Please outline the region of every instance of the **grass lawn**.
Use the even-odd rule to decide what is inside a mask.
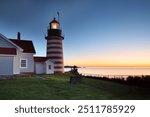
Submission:
[[[39,76],[25,77],[15,77],[14,79],[6,80],[0,80],[0,99],[19,100],[29,100],[27,99],[34,100],[41,100],[41,99],[45,100],[66,99],[64,100],[73,99],[97,99],[95,100],[104,99],[132,99],[150,99],[150,93],[149,89],[145,88],[141,88],[133,86],[129,86],[121,84],[108,81],[82,78],[82,83],[78,84],[69,84],[69,79],[71,75],[72,74],[56,74],[54,75],[39,75],[41,76],[48,79],[49,80],[43,80],[36,78]]]

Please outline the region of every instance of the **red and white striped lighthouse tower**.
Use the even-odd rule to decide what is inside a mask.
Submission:
[[[60,23],[54,18],[49,24],[50,26],[47,32],[47,36],[45,38],[47,41],[47,58],[48,58],[54,61],[54,73],[63,73],[64,71],[63,53],[63,46],[62,41],[64,38],[62,35],[62,30],[60,28]]]

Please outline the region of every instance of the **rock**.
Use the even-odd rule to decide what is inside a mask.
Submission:
[[[77,84],[81,82],[81,77],[79,76],[71,76],[70,79],[70,84]]]

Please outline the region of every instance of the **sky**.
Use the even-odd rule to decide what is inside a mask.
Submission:
[[[55,16],[57,19],[57,10],[60,14],[60,23],[64,38],[63,42],[64,60],[65,65],[72,65],[98,67],[150,67],[150,4],[150,0],[0,0],[0,33],[4,35],[9,38],[16,38],[17,32],[21,32],[21,38],[24,39],[32,40],[35,46],[36,52],[36,56],[46,56],[46,41],[44,37],[47,31],[47,28],[49,24]]]

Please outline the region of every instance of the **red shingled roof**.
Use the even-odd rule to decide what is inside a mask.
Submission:
[[[16,48],[6,48],[0,47],[0,54],[5,54],[16,55]]]
[[[45,62],[47,59],[47,57],[34,57],[34,61],[37,62]]]
[[[10,39],[10,41],[11,41],[21,48],[23,49],[23,53],[34,53],[35,54],[36,53],[34,47],[33,43],[31,42],[33,41],[27,40],[22,40]]]

